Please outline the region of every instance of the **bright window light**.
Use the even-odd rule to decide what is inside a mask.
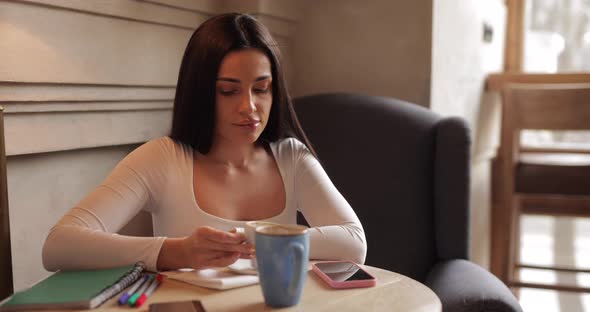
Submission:
[[[532,289],[524,288],[520,290],[520,299],[519,301],[524,311],[533,311],[556,312],[560,312],[559,307],[559,303],[557,293],[554,291],[539,289]]]

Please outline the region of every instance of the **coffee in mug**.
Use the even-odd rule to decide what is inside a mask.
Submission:
[[[276,225],[280,225],[280,224],[267,221],[247,221],[245,224],[244,229],[244,233],[246,237],[247,242],[253,245],[255,245],[255,240],[256,228],[262,226]]]

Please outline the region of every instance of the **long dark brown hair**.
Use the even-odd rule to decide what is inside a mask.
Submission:
[[[265,54],[271,62],[272,84],[272,104],[267,125],[258,139],[258,143],[263,142],[269,143],[288,137],[293,137],[304,143],[315,156],[315,153],[303,131],[297,118],[287,89],[281,64],[278,46],[265,26],[250,15],[235,13],[230,13],[212,17],[199,26],[190,38],[184,54],[180,68],[174,103],[172,126],[170,137],[176,141],[190,146],[203,154],[207,154],[211,148],[215,124],[215,85],[222,60],[228,53],[239,50],[251,48],[257,49]]]

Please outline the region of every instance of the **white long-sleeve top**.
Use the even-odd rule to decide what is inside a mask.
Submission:
[[[145,143],[122,160],[104,182],[72,209],[50,230],[43,248],[43,262],[46,270],[103,268],[130,264],[139,261],[145,262],[150,270],[155,271],[158,255],[166,237],[183,237],[192,234],[197,227],[206,226],[228,231],[236,227],[243,227],[246,221],[239,221],[221,218],[200,209],[194,196],[193,177],[193,149],[165,136]],[[269,144],[279,169],[286,194],[286,205],[281,213],[265,220],[278,223],[295,224],[297,210],[301,211],[310,225],[310,259],[347,260],[363,263],[366,255],[366,242],[363,228],[353,209],[335,187],[317,160],[301,142],[291,137]],[[142,209],[152,214],[154,237],[134,237],[115,234]]]

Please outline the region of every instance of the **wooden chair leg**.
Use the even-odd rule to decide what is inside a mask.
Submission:
[[[517,286],[520,281],[520,270],[518,266],[520,262],[521,236],[521,222],[520,218],[521,214],[520,203],[517,196],[513,196],[511,200],[509,200],[511,210],[510,225],[510,250],[508,268],[508,279],[514,293],[515,297],[519,298],[521,288]]]
[[[507,285],[509,285],[509,279],[508,270],[510,255],[510,227],[506,227],[510,222],[510,209],[505,198],[502,180],[502,159],[496,156],[492,161],[491,172],[492,179],[491,196],[492,205],[491,206],[491,262],[490,266],[491,272]]]

